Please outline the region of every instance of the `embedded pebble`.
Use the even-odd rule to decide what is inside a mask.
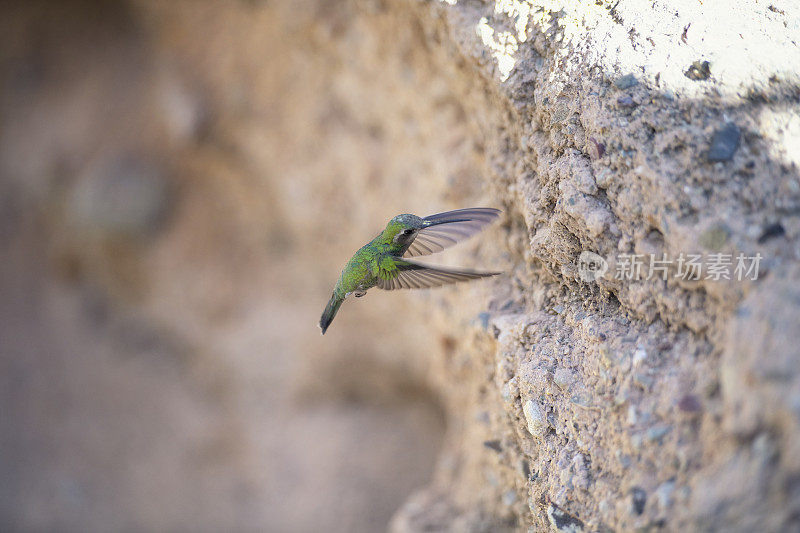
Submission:
[[[672,493],[674,492],[675,484],[674,480],[670,480],[661,484],[655,491],[655,495],[661,509],[665,510],[670,507],[672,500]]]
[[[619,407],[630,401],[630,391],[627,389],[621,389],[614,395],[614,406]]]
[[[636,351],[634,352],[632,361],[634,366],[638,367],[647,359],[648,355],[646,349],[642,347],[638,347]]]
[[[632,426],[636,424],[638,419],[636,406],[632,405],[629,405],[627,412],[627,420],[628,424]]]
[[[783,226],[779,223],[774,223],[765,227],[760,235],[757,240],[758,244],[762,244],[773,238],[782,236],[785,234],[785,230]]]
[[[570,402],[575,405],[585,408],[589,408],[593,407],[592,403],[591,398],[585,395],[576,394],[570,398]]]
[[[529,462],[523,458],[518,464],[518,472],[521,473],[524,478],[529,480],[534,481],[538,478],[538,473],[531,472]]]
[[[634,373],[633,379],[634,383],[638,385],[644,389],[649,389],[653,385],[655,380],[650,376],[645,373],[641,372]]]
[[[678,409],[684,412],[691,413],[698,412],[702,410],[702,405],[696,395],[688,394],[683,396],[678,400],[677,405]]]
[[[584,525],[582,521],[575,517],[568,514],[553,503],[549,503],[547,510],[547,515],[549,523],[554,530],[565,533],[579,533],[583,531]]]
[[[610,504],[607,500],[603,500],[598,504],[598,509],[601,515],[608,515],[612,510],[612,508]]]
[[[537,403],[532,400],[528,400],[523,406],[523,410],[527,425],[528,430],[532,436],[539,438],[543,437],[548,427],[546,416],[543,408]]]
[[[624,108],[632,108],[637,106],[637,105],[633,98],[627,95],[623,95],[625,96],[620,96],[617,100],[617,106]]]
[[[766,464],[774,460],[778,453],[777,447],[775,443],[766,432],[762,432],[754,439],[751,447],[753,454],[762,464]]]
[[[595,177],[595,181],[598,187],[605,189],[610,185],[613,174],[611,170],[607,168],[604,168],[597,172]]]
[[[498,440],[489,440],[483,442],[483,445],[488,448],[493,450],[499,453],[502,452],[502,446],[500,441]]]
[[[638,80],[636,78],[633,74],[627,74],[617,79],[614,84],[617,89],[624,90],[635,86],[638,84]]]
[[[660,443],[663,438],[666,434],[670,432],[671,428],[670,426],[655,426],[648,429],[647,434],[647,438],[651,441],[655,441]]]
[[[562,204],[566,213],[577,221],[581,222],[592,237],[596,237],[604,233],[614,219],[614,215],[604,203],[590,196],[580,192],[571,182],[563,181],[558,185],[567,200]],[[554,306],[553,311],[557,314],[562,314],[559,310],[563,311],[563,307],[559,306]],[[597,191],[596,184],[593,191]]]
[[[596,184],[589,161],[584,157],[579,157],[575,156],[570,158],[570,164],[575,185],[575,186],[579,191],[591,196],[597,194],[598,190]]]
[[[710,63],[707,61],[699,61],[699,60],[692,63],[688,69],[684,73],[685,76],[690,79],[696,81],[702,81],[707,80],[710,76]]]
[[[590,137],[587,145],[587,149],[589,153],[590,159],[596,160],[602,157],[605,153],[605,145],[601,142],[597,141],[594,137]]]
[[[629,468],[632,463],[631,457],[625,454],[620,450],[616,450],[615,455],[620,465],[624,468]]]
[[[553,381],[559,388],[563,389],[571,384],[574,380],[574,376],[571,370],[564,368],[559,368],[555,371]]]
[[[712,162],[722,162],[730,160],[738,149],[741,135],[740,128],[734,123],[730,122],[716,132],[712,138],[710,148],[706,155],[707,159]]]
[[[504,385],[501,391],[501,396],[504,401],[508,404],[512,404],[516,398],[519,393],[518,382],[517,377],[513,377]]]
[[[641,515],[644,511],[647,499],[647,494],[642,488],[638,487],[634,487],[631,491],[631,507],[633,512],[637,515]]]
[[[580,453],[576,453],[573,458],[572,463],[572,467],[575,473],[571,480],[572,484],[576,487],[585,490],[589,489],[589,471],[586,465],[586,459],[584,455]]]

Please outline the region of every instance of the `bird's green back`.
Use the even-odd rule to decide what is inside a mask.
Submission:
[[[401,256],[405,250],[403,245],[395,243],[395,238],[399,232],[408,227],[408,225],[393,219],[387,225],[385,229],[372,240],[357,251],[348,262],[344,268],[337,283],[335,292],[341,296],[359,290],[363,290],[373,287],[377,284],[379,271],[392,268],[391,257],[396,256]]]

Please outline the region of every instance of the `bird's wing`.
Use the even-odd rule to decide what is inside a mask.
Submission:
[[[418,263],[403,258],[391,256],[386,258],[379,263],[378,276],[378,288],[385,290],[430,288],[453,283],[497,275],[500,272],[479,272],[463,269],[453,269],[430,266]]]
[[[441,251],[477,233],[499,216],[500,211],[492,208],[468,208],[431,215],[423,219],[425,226],[420,230],[404,255],[408,257],[427,255]]]

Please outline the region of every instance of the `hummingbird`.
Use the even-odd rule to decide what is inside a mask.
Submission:
[[[480,272],[464,269],[452,269],[422,264],[407,258],[437,253],[477,233],[499,216],[500,211],[492,208],[467,208],[421,217],[411,214],[401,214],[393,217],[375,238],[357,251],[345,266],[336,284],[329,301],[322,314],[319,324],[323,335],[330,325],[344,300],[350,296],[361,297],[372,287],[388,290],[437,287],[442,285],[497,275],[501,272]]]

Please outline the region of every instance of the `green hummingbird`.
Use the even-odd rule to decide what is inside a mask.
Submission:
[[[362,298],[371,287],[389,290],[408,288],[429,288],[462,281],[497,275],[500,272],[478,272],[469,270],[443,268],[422,264],[406,258],[439,252],[475,234],[498,217],[501,211],[491,208],[467,208],[431,215],[423,218],[412,214],[400,214],[390,220],[384,230],[371,241],[356,252],[343,269],[319,323],[323,335],[325,333],[345,299],[351,295]]]

